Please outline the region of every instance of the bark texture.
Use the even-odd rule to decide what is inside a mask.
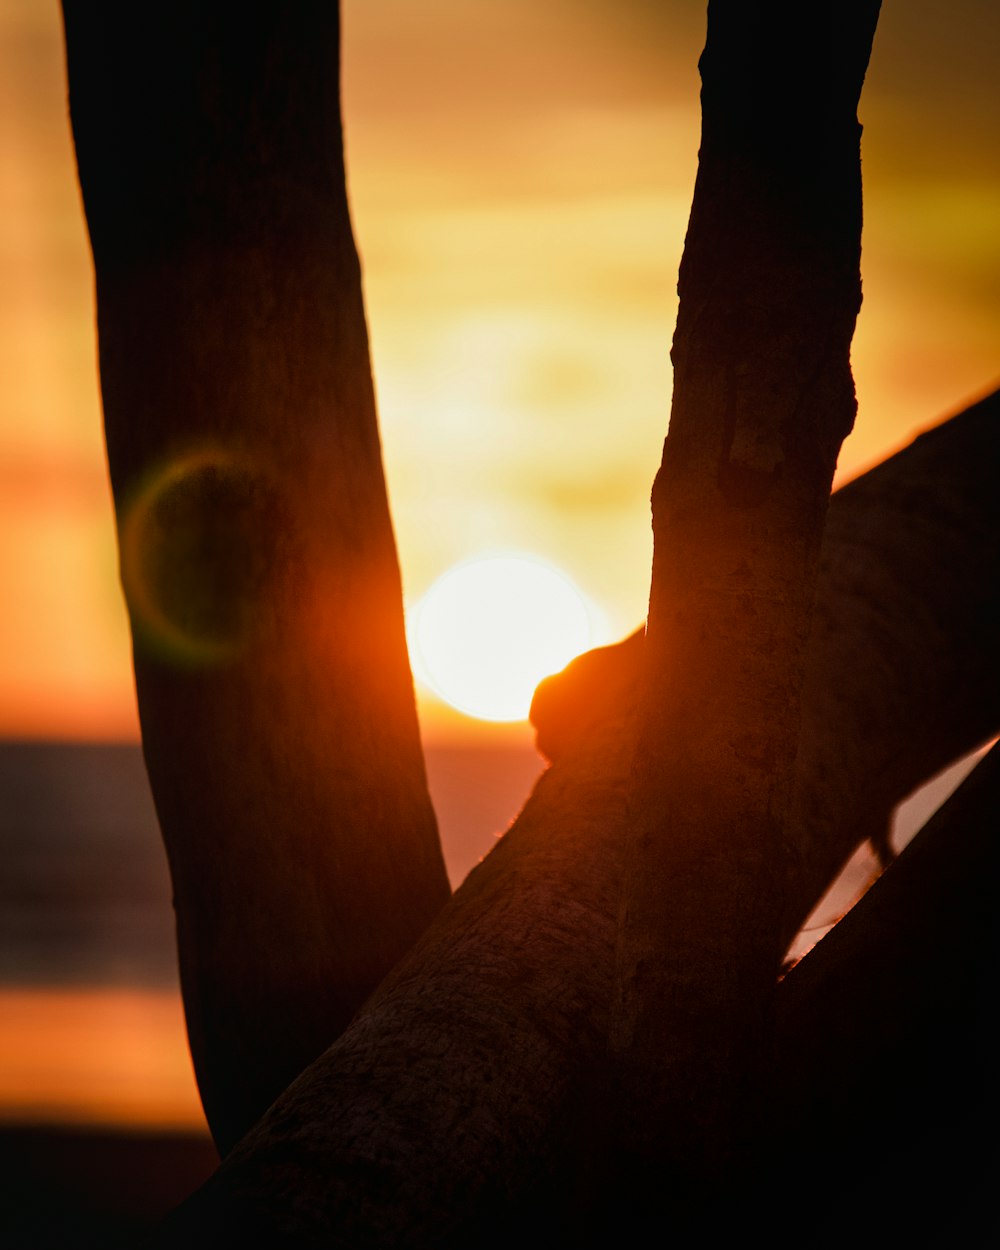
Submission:
[[[607,1049],[617,908],[630,769],[630,717],[620,704],[609,710],[544,775],[512,830],[468,879],[411,955],[394,971],[345,1034],[291,1086],[239,1146],[209,1186],[163,1228],[158,1245],[209,1244],[242,1228],[266,1244],[428,1246],[508,1244],[526,1218],[548,1218],[548,1233],[585,1241],[586,1219],[608,1183],[604,1116],[610,1071]],[[807,836],[811,852],[837,867],[865,835],[846,796],[872,795],[892,806],[906,769],[885,772],[883,759],[905,760],[915,725],[926,726],[917,748],[920,765],[936,771],[966,746],[973,725],[986,736],[1000,728],[999,692],[991,683],[965,684],[963,715],[923,715],[928,673],[945,690],[969,671],[989,669],[1000,615],[996,578],[959,577],[931,610],[939,623],[924,652],[904,606],[935,595],[933,571],[964,549],[970,568],[995,569],[1000,545],[1000,499],[984,487],[1000,434],[1000,395],[930,433],[875,472],[896,482],[884,511],[861,481],[833,498],[830,520],[855,535],[826,553],[818,591],[821,607],[808,648],[804,727],[816,740],[863,741],[881,712],[868,751],[847,751],[827,764],[817,757],[797,777],[796,812],[824,814]],[[792,884],[796,912],[805,916],[819,892],[804,874]],[[621,684],[638,683],[633,647],[626,649]],[[848,574],[861,558],[870,574],[861,586]],[[866,518],[857,530],[850,518],[864,493]],[[899,506],[913,463],[911,506]],[[873,610],[884,627],[868,636]],[[929,461],[940,464],[940,475],[926,476]]]
[[[995,391],[958,415],[921,435],[906,449],[837,492],[828,515],[810,654],[821,645],[826,669],[842,676],[833,684],[812,661],[806,665],[802,700],[812,711],[803,721],[793,802],[796,873],[782,938],[786,941],[802,923],[809,907],[863,836],[887,824],[895,805],[927,778],[998,733],[1000,670],[994,656],[1000,631],[1000,497],[996,489],[996,466],[1000,459],[1000,392]],[[852,625],[846,631],[830,607],[835,602],[852,602]],[[845,787],[842,780],[863,770],[872,780],[864,790]],[[851,840],[832,833],[850,825],[855,832]]]
[[[101,382],[145,755],[173,878],[183,992],[198,1081],[214,1137],[223,1152],[339,1031],[445,902],[449,893],[425,780],[404,637],[399,577],[383,478],[359,272],[346,201],[338,95],[338,21],[336,4],[134,3],[64,3],[72,122],[96,273]]]
[[[635,1178],[636,1201],[658,1201],[664,1172],[674,1178],[674,1199],[716,1186],[756,1136],[755,1110],[762,1111],[775,973],[783,952],[782,917],[796,850],[789,826],[794,761],[799,739],[799,696],[825,514],[840,444],[852,427],[856,406],[848,354],[860,301],[861,175],[857,108],[878,14],[878,0],[857,0],[808,12],[783,0],[710,0],[706,49],[701,59],[703,124],[699,168],[679,281],[680,306],[673,345],[674,389],[669,432],[653,493],[654,556],[621,917],[613,1045],[621,1060],[623,1174]]]

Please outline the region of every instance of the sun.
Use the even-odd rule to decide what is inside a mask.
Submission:
[[[492,721],[519,721],[527,718],[533,691],[542,678],[560,670],[574,657],[595,644],[596,610],[565,574],[539,559],[527,555],[493,554],[480,556],[457,565],[442,575],[415,606],[408,619],[408,639],[415,676],[448,704],[469,716]]]

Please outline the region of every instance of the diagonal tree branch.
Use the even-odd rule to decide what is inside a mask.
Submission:
[[[1000,453],[1000,392],[995,391],[960,414],[923,434],[909,447],[837,492],[829,513],[823,543],[820,584],[810,652],[823,654],[823,665],[807,664],[802,699],[812,712],[803,723],[793,807],[799,854],[783,935],[786,944],[861,837],[887,827],[894,805],[929,777],[996,734],[1000,701],[1000,668],[994,658],[1000,628],[1000,508],[995,469]],[[843,777],[865,774],[870,780],[862,790],[844,786]],[[831,604],[851,605],[849,616]],[[832,684],[823,670],[840,674]]]
[[[400,584],[382,471],[358,265],[347,207],[339,114],[337,6],[179,2],[158,6],[66,0],[64,7],[73,131],[96,271],[102,393],[146,760],[173,878],[184,1001],[197,1075],[212,1132],[223,1152],[342,1027],[445,902],[449,893],[426,786],[404,638]]]
[[[191,1237],[236,1236],[241,1225],[276,1244],[488,1245],[509,1235],[529,1208],[560,1217],[559,1195],[579,1211],[607,1181],[601,1113],[608,1072],[606,1046],[630,751],[628,712],[619,705],[546,772],[511,831],[467,880],[412,954],[393,972],[346,1033],[278,1100],[203,1193],[164,1228],[159,1245],[189,1245]],[[939,631],[926,650],[896,647],[895,629],[908,636],[909,624],[894,609],[933,592],[922,571],[950,557],[966,532],[970,565],[995,568],[1000,550],[1000,501],[994,492],[961,492],[961,482],[995,459],[1000,416],[999,393],[931,434],[943,472],[922,513],[877,505],[877,489],[868,501],[861,550],[872,575],[859,587],[839,567],[856,563],[860,551],[838,546],[824,563],[818,591],[821,606],[807,653],[806,732],[817,722],[850,742],[863,733],[873,707],[885,707],[877,753],[851,752],[799,776],[797,810],[824,809],[823,833],[837,848],[829,856],[815,834],[810,850],[838,865],[862,837],[852,805],[837,804],[835,797],[870,794],[890,803],[902,798],[879,763],[886,754],[903,760],[916,721],[927,722],[919,758],[936,769],[964,748],[970,725],[1000,728],[1000,697],[989,682],[965,686],[966,717],[926,715],[923,686],[929,670],[942,688],[965,670],[989,670],[1000,613],[995,578],[956,578],[953,596],[940,602]],[[922,439],[889,462],[899,492],[905,493],[908,463],[925,455]],[[848,529],[861,492],[853,487],[834,496],[830,514]],[[870,602],[886,623],[876,639],[868,640]],[[980,620],[977,655],[967,654],[971,618]],[[857,707],[839,696],[845,681],[864,696]],[[816,898],[800,892],[794,902],[803,916]],[[560,1189],[575,1170],[583,1177],[579,1189]],[[813,888],[800,876],[796,890]]]

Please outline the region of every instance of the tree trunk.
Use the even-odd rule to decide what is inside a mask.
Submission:
[[[332,4],[249,6],[189,1],[158,5],[64,3],[72,120],[96,272],[102,393],[146,762],[172,871],[185,1008],[198,1080],[212,1132],[224,1152],[304,1066],[324,1049],[445,902],[449,893],[426,785],[404,638],[400,584],[382,472],[359,274],[346,200],[339,113],[337,8]]]
[[[825,515],[840,444],[853,425],[856,406],[848,353],[860,302],[861,177],[858,102],[879,10],[878,0],[862,0],[809,12],[781,0],[709,0],[707,44],[701,60],[703,125],[698,174],[680,274],[670,427],[652,496],[654,549],[641,711],[629,812],[612,1041],[621,1066],[622,1175],[635,1183],[635,1202],[673,1203],[721,1188],[757,1136],[756,1115],[764,1113],[775,979],[784,948],[782,927],[797,847],[790,826],[794,760],[799,740],[799,697]]]
[[[467,880],[412,954],[392,973],[347,1032],[282,1097],[243,1141],[211,1184],[163,1229],[161,1245],[187,1245],[244,1226],[281,1245],[485,1246],[516,1233],[526,1209],[545,1209],[554,1224],[608,1181],[601,1114],[608,1077],[607,1037],[630,754],[628,709],[618,706],[545,773],[512,829]],[[823,811],[824,819],[807,844],[825,862],[839,866],[864,835],[854,815],[867,794],[886,809],[905,795],[891,791],[904,772],[885,773],[883,759],[903,760],[916,723],[927,725],[917,748],[922,767],[940,768],[966,746],[969,725],[1000,727],[1000,699],[993,683],[966,686],[966,716],[925,716],[926,673],[943,688],[969,670],[988,671],[1000,615],[996,579],[956,575],[951,599],[923,575],[957,555],[979,571],[996,566],[1000,543],[1000,500],[987,482],[1000,431],[999,393],[918,441],[872,474],[895,483],[884,511],[862,480],[832,498],[830,532],[855,533],[850,513],[864,506],[864,542],[838,542],[825,554],[818,592],[821,607],[807,651],[804,733],[810,740],[858,741],[882,712],[870,748],[799,766],[795,812]],[[925,595],[939,626],[922,653],[905,612]],[[804,874],[794,881],[794,910],[805,916],[818,895]],[[901,507],[910,462],[918,507]],[[869,573],[862,587],[850,574],[861,559]],[[923,467],[937,459],[941,475],[929,482]],[[876,637],[868,636],[872,612],[884,623]],[[965,651],[978,638],[978,654]]]

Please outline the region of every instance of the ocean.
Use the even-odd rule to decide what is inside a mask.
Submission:
[[[136,743],[0,742],[0,985],[33,987],[88,985],[173,989],[177,984],[169,876],[140,750]],[[430,745],[426,750],[429,786],[438,816],[450,878],[456,886],[512,821],[544,764],[527,739],[524,744],[496,747]]]

